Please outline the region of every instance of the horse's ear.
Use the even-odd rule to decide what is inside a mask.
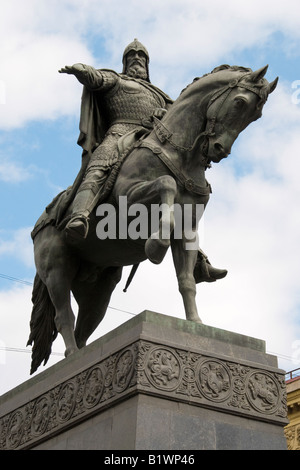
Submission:
[[[268,65],[266,65],[266,66],[259,69],[258,70],[251,73],[250,77],[253,82],[257,82],[261,79],[263,78],[267,71],[268,67]]]
[[[268,90],[269,94],[273,92],[275,89],[277,85],[279,78],[278,76],[273,82],[269,83]]]

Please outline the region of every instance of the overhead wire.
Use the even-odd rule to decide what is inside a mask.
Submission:
[[[33,282],[28,281],[17,278],[7,275],[0,273],[0,278],[20,283],[31,286],[33,286]],[[137,315],[132,312],[127,311],[117,308],[110,306],[108,306],[108,308],[122,312],[134,316]]]
[[[26,285],[33,286],[33,282],[28,281],[11,276],[1,273],[0,274],[0,278],[2,278],[11,281],[20,283]],[[31,349],[27,349],[21,348],[12,347],[0,346],[0,351],[12,352],[27,353],[32,353]],[[134,316],[136,316],[137,315],[132,312],[126,311],[115,307],[109,306],[107,307],[113,310],[118,311]],[[64,354],[63,353],[53,352],[52,350],[51,355],[54,356],[64,356]]]
[[[1,278],[15,282],[21,283],[25,285],[29,285],[32,286],[33,284],[32,282],[24,280],[7,275],[0,273],[0,278]],[[31,350],[28,350],[20,348],[4,347],[0,347],[0,351],[1,350],[16,352],[20,352],[31,353]],[[294,361],[294,358],[288,356],[273,352],[269,351],[267,351],[268,354],[272,354],[277,356],[279,358],[289,361]],[[111,309],[122,312],[133,316],[136,316],[136,314],[132,312],[127,311],[117,308],[110,306],[107,307]],[[58,353],[52,352],[51,355],[56,355],[61,356],[65,355],[62,353]]]
[[[7,346],[1,347],[0,345],[0,351],[16,352],[25,353],[30,353],[32,352],[31,349],[27,349],[11,347],[5,347]],[[51,355],[58,356],[64,356],[64,353],[55,352],[51,352]]]
[[[4,278],[4,279],[20,283],[27,285],[33,285],[33,283],[32,282],[20,279],[10,276],[0,273],[0,278]]]

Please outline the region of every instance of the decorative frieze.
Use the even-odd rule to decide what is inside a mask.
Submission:
[[[249,363],[245,364],[226,358],[212,357],[207,354],[159,344],[151,341],[139,340],[129,345],[108,357],[103,358],[93,365],[71,377],[17,409],[0,418],[0,449],[16,449],[29,448],[50,437],[74,425],[78,422],[115,404],[121,399],[139,393],[145,393],[173,400],[187,402],[194,405],[283,425],[286,424],[286,397],[284,375],[277,370],[265,370]]]

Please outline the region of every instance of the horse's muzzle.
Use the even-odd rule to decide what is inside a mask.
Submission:
[[[220,162],[222,159],[227,158],[230,153],[230,150],[225,149],[221,143],[217,142],[214,143],[214,144],[210,146],[208,155],[211,160],[216,163]]]

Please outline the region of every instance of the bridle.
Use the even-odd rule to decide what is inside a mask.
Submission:
[[[192,152],[195,148],[201,139],[207,139],[215,135],[215,127],[219,113],[226,100],[234,88],[238,87],[246,89],[254,93],[259,97],[262,104],[266,101],[268,94],[264,92],[263,88],[252,86],[248,83],[243,82],[243,78],[249,76],[249,72],[234,80],[230,81],[228,85],[216,91],[212,96],[208,104],[207,110],[220,98],[212,117],[210,119],[205,131],[199,134],[195,139],[192,145],[188,147],[181,146],[172,141],[173,134],[167,128],[162,121],[155,117],[153,119],[155,136],[161,144],[168,142],[172,149],[161,148],[150,135],[143,140],[137,145],[140,147],[147,147],[165,164],[176,178],[187,191],[202,196],[207,196],[211,192],[211,188],[209,184],[204,187],[197,185],[193,179],[184,175],[181,169],[177,168],[172,157],[172,151]],[[207,155],[204,154],[204,145],[202,148],[202,156],[205,169],[210,168],[210,161]]]
[[[223,98],[219,102],[212,117],[209,121],[209,125],[206,126],[206,130],[198,135],[191,146],[187,147],[181,146],[173,142],[172,135],[173,135],[159,119],[154,117],[154,129],[157,137],[161,143],[165,143],[166,141],[174,148],[179,151],[190,152],[194,150],[200,139],[212,137],[215,135],[215,127],[219,113],[226,100],[234,88],[238,87],[246,89],[256,94],[260,99],[263,105],[267,99],[267,94],[263,93],[263,89],[256,86],[243,82],[244,78],[251,74],[248,72],[240,77],[229,82],[229,84],[214,93],[211,98],[208,104],[207,111],[219,98]]]

